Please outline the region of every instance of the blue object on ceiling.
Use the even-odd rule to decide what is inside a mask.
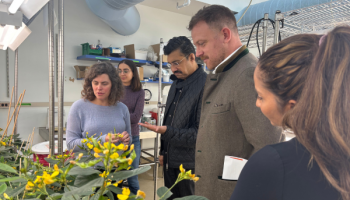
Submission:
[[[86,2],[91,11],[107,24],[117,33],[124,36],[130,35],[135,33],[139,29],[140,25],[140,15],[138,11],[134,5],[135,5],[145,0],[86,0]]]
[[[262,2],[257,4],[251,5],[246,13],[241,20],[237,25],[238,26],[242,26],[252,24],[256,22],[258,20],[264,17],[264,14],[267,13],[269,14],[269,18],[274,20],[276,11],[279,10],[283,13],[283,12],[295,10],[302,8],[308,7],[325,3],[331,2],[333,0],[268,0],[270,1]],[[246,9],[246,7],[243,9],[237,14],[235,16],[237,20],[240,18]]]

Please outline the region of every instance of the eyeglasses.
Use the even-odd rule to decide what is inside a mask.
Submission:
[[[178,62],[175,62],[169,63],[167,65],[170,69],[172,65],[177,66],[186,58],[190,55],[188,55],[186,56]]]
[[[117,70],[118,74],[121,74],[123,72],[125,74],[127,74],[131,71],[128,69],[124,69],[126,70]]]

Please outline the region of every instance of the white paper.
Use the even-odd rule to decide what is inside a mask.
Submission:
[[[242,158],[231,156],[225,156],[224,166],[223,170],[222,179],[229,180],[238,180],[238,178],[241,172],[247,161],[247,160]]]

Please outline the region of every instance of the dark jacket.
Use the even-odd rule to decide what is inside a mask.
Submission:
[[[196,141],[200,119],[202,96],[207,74],[204,72],[203,68],[200,67],[184,81],[175,80],[170,89],[168,96],[165,111],[164,123],[165,122],[170,105],[175,101],[174,98],[176,93],[176,89],[182,89],[181,95],[177,103],[175,111],[173,114],[173,119],[171,126],[167,124],[167,130],[161,137],[161,150],[160,154],[164,156],[164,163],[167,167],[178,168],[182,163],[184,168],[193,169],[195,162],[195,149]]]

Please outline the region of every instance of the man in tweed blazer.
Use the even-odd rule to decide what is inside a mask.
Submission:
[[[255,105],[257,95],[254,88],[253,76],[254,70],[257,64],[257,58],[253,56],[245,46],[241,44],[238,33],[235,18],[231,10],[223,6],[215,5],[205,7],[192,17],[189,26],[194,44],[197,48],[197,52],[196,56],[201,58],[212,72],[207,77],[203,93],[201,115],[196,145],[195,165],[196,173],[200,178],[195,187],[195,194],[206,197],[211,200],[225,200],[230,198],[237,181],[222,180],[222,175],[225,155],[240,157],[247,159],[255,152],[267,145],[280,142],[282,134],[280,129],[274,127]]]

